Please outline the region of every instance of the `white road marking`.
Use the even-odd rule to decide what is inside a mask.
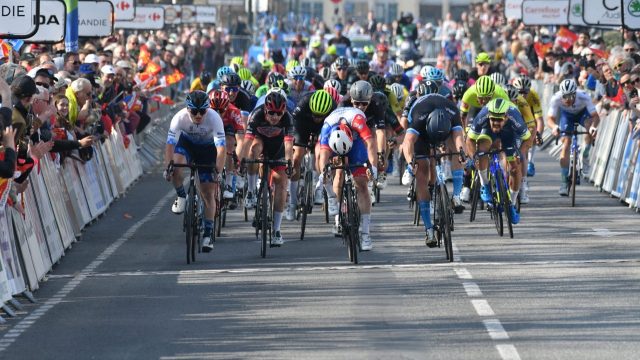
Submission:
[[[95,260],[76,275],[57,293],[31,314],[23,319],[5,334],[0,341],[0,352],[4,351],[12,343],[38,319],[54,306],[59,303],[87,277],[100,264],[116,251],[116,250],[131,238],[141,226],[156,216],[159,212],[173,196],[173,190],[158,201],[147,215],[130,227],[119,239],[114,242],[97,257],[104,260]]]
[[[509,340],[509,335],[504,329],[501,323],[498,319],[487,319],[482,321],[490,337],[494,340]]]
[[[460,279],[471,279],[473,278],[469,271],[465,268],[458,268],[454,269],[457,275]]]
[[[463,282],[463,286],[466,292],[469,297],[478,297],[483,296],[483,294],[479,287],[476,283],[472,282]]]
[[[495,314],[493,310],[490,306],[487,300],[481,299],[472,299],[471,302],[476,311],[479,316],[495,316]]]
[[[592,228],[593,232],[574,232],[570,234],[575,235],[583,235],[592,236],[607,237],[607,238],[615,236],[634,234],[633,232],[612,232],[608,229],[604,228]]]
[[[521,360],[521,359],[517,350],[514,345],[510,344],[497,344],[496,347],[500,355],[503,360]]]

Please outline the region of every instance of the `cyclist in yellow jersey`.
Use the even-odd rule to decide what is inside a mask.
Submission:
[[[207,71],[203,71],[200,75],[200,76],[194,79],[191,84],[190,89],[191,92],[198,90],[201,91],[205,91],[207,86],[211,81],[211,73]]]
[[[542,144],[542,133],[544,130],[544,126],[543,115],[540,98],[537,92],[531,88],[531,80],[526,76],[517,77],[513,82],[513,86],[525,97],[531,108],[535,117],[537,125],[536,127],[537,133],[535,134],[537,143]],[[531,177],[535,175],[535,171],[534,158],[536,147],[533,145],[530,149],[527,159],[527,176]]]
[[[489,76],[484,75],[479,78],[474,85],[469,88],[464,94],[462,98],[460,107],[461,113],[461,118],[464,126],[467,126],[467,118],[470,113],[472,118],[479,112],[481,108],[487,104],[491,99],[500,98],[509,101],[508,94],[501,87],[497,86]]]

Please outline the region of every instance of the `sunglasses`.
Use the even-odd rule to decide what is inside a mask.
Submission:
[[[576,95],[574,94],[564,94],[566,95],[562,95],[562,97],[563,99],[568,100],[575,99]]]
[[[302,81],[304,80],[304,76],[293,76],[293,79],[296,81]]]
[[[492,96],[485,96],[483,97],[479,96],[477,97],[478,101],[483,102],[487,102],[491,100],[492,98]]]
[[[226,86],[222,89],[226,92],[237,92],[239,91],[239,87],[235,86]]]
[[[490,122],[494,122],[499,123],[504,121],[504,117],[494,117],[490,116],[489,119]]]
[[[197,109],[193,108],[189,110],[193,116],[200,115],[204,115],[206,113],[207,109]]]
[[[268,111],[267,110],[267,115],[274,116],[281,116],[285,113],[284,112]]]
[[[50,84],[42,82],[36,82],[35,84],[39,86],[41,86],[45,88],[45,89],[49,89],[50,88]]]
[[[488,66],[491,64],[484,62],[480,63],[477,63],[477,66]]]
[[[369,104],[369,102],[363,101],[352,101],[353,106],[358,107],[367,107]]]
[[[337,70],[340,71],[345,71],[349,68],[345,67],[338,67]]]
[[[626,52],[633,52],[637,50],[633,48],[632,48],[627,48],[623,50]]]

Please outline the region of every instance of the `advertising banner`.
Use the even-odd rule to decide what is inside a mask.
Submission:
[[[640,30],[640,0],[623,0],[621,5],[622,9],[622,21],[625,27],[632,30]]]
[[[505,17],[509,19],[511,18],[520,20],[521,18],[522,20],[522,4],[523,0],[505,0],[505,7],[504,9],[505,13]]]
[[[165,24],[164,8],[160,6],[137,6],[135,12],[135,18],[130,21],[115,21],[115,28],[130,29],[155,30],[159,30],[163,28]]]
[[[611,26],[613,27],[622,25],[622,17],[621,4],[620,0],[582,0],[583,10],[583,19],[586,24],[590,25]]]
[[[40,3],[40,13],[38,17],[38,30],[34,35],[27,39],[25,39],[25,42],[41,43],[56,43],[64,40],[66,29],[66,16],[67,12],[65,3],[61,0],[42,0]]]
[[[569,0],[524,0],[522,3],[522,20],[525,25],[568,25],[568,14]]]
[[[109,0],[113,3],[115,14],[115,19],[124,21],[129,20],[133,20],[135,17],[135,0]]]
[[[80,37],[104,37],[111,36],[113,32],[113,15],[114,11],[113,4],[109,1],[79,1],[78,6],[78,11],[79,21],[78,32]]]
[[[0,5],[0,38],[27,38],[32,36],[38,30],[38,26],[32,20],[34,17],[39,15],[39,8],[40,0],[33,1],[31,0],[13,0],[11,1],[3,1]]]

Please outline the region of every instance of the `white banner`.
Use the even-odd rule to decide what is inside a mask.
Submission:
[[[163,28],[165,24],[164,8],[160,6],[137,6],[135,12],[137,13],[133,21],[115,21],[115,28],[132,29],[158,30]]]
[[[25,39],[26,42],[43,43],[56,43],[64,40],[66,28],[66,6],[63,0],[44,0],[40,2],[39,26],[37,31],[34,35],[27,39]]]
[[[196,6],[196,18],[198,23],[217,23],[217,8],[213,6]]]
[[[635,30],[640,30],[640,0],[622,0],[622,21],[625,26],[630,29]]]
[[[181,15],[180,17],[181,10],[181,6],[179,5],[161,5],[164,7],[165,11],[165,24],[170,25],[182,24],[181,23]]]
[[[583,19],[585,23],[589,25],[612,26],[621,26],[622,24],[621,4],[620,0],[583,0],[582,4],[583,6]]]
[[[505,7],[504,9],[505,13],[505,17],[509,19],[513,18],[514,19],[518,19],[518,20],[522,19],[522,4],[523,0],[505,0]]]
[[[524,0],[522,4],[522,20],[525,25],[567,25],[568,21],[568,14],[569,0]]]
[[[0,5],[0,34],[0,38],[11,37],[27,37],[34,34],[37,30],[32,21],[37,13],[37,3],[30,0],[12,0],[10,1],[3,1]]]
[[[583,11],[582,0],[570,0],[569,8],[568,21],[569,25],[587,26],[583,18]]]
[[[78,16],[79,20],[78,35],[81,37],[102,37],[111,36],[113,32],[113,17],[114,9],[113,4],[109,1],[78,1]]]
[[[195,23],[196,21],[196,8],[195,6],[187,5],[183,5],[182,4],[180,13],[181,15],[181,19],[182,23]]]
[[[122,21],[133,20],[135,17],[135,0],[110,0],[113,4],[115,12],[115,19],[118,20],[124,20]]]

